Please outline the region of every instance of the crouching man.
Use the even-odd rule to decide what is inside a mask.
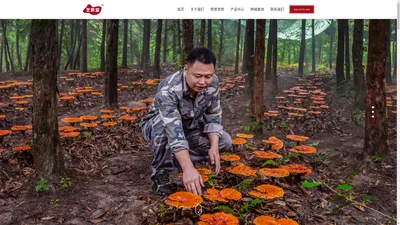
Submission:
[[[169,172],[176,166],[183,174],[183,183],[187,191],[201,195],[201,189],[204,185],[199,173],[195,168],[193,162],[204,161],[209,157],[211,164],[215,165],[215,173],[218,174],[220,170],[220,151],[230,150],[232,143],[231,137],[223,129],[221,124],[222,113],[219,96],[218,78],[215,74],[216,56],[209,50],[205,48],[195,48],[189,54],[183,69],[167,77],[160,82],[154,101],[148,113],[140,123],[143,135],[146,141],[150,142],[154,157],[151,165],[152,169],[153,193],[159,195],[167,195],[173,193],[176,189],[176,184],[169,182]]]

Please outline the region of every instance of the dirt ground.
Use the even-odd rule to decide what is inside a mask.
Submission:
[[[151,224],[157,222],[159,206],[166,198],[151,195],[150,167],[152,153],[147,143],[142,139],[138,124],[128,127],[117,127],[104,131],[100,131],[91,137],[80,137],[74,141],[62,142],[66,157],[68,177],[73,184],[64,190],[52,183],[48,192],[36,192],[34,186],[39,177],[34,173],[31,156],[26,152],[0,155],[0,224]],[[350,204],[342,199],[334,199],[335,193],[324,185],[306,190],[298,186],[283,186],[286,195],[281,201],[269,202],[270,209],[276,207],[280,209],[271,211],[273,216],[285,215],[303,224],[396,224],[389,217],[396,217],[396,114],[390,114],[389,133],[390,155],[378,162],[361,162],[355,157],[363,151],[364,127],[352,121],[352,96],[343,96],[347,91],[335,92],[333,77],[324,77],[322,89],[327,93],[328,117],[325,121],[301,122],[290,122],[289,126],[282,127],[267,120],[265,132],[254,137],[254,142],[274,136],[284,139],[287,134],[307,135],[317,148],[318,155],[305,161],[314,171],[307,179],[311,181],[324,181],[334,189],[341,184],[346,183],[352,186],[352,195],[357,202],[362,202],[365,194],[375,196],[376,200],[370,201],[364,206]],[[235,90],[223,96],[223,127],[231,136],[244,131],[240,128],[250,123],[248,102],[244,100],[243,90]],[[102,107],[99,100],[91,105],[78,105],[60,113],[60,115],[81,115],[93,113]],[[119,96],[120,105],[124,105],[131,101],[154,96],[154,89],[147,89],[143,91]],[[297,78],[289,74],[279,76],[278,85],[280,92],[297,84]],[[265,91],[266,110],[273,110],[276,105],[275,98],[271,96],[271,83],[266,81]],[[0,76],[2,80],[10,79],[29,80],[29,73],[16,76]],[[120,76],[120,79],[139,80],[141,76]],[[174,224],[194,224],[189,220],[183,219]],[[64,87],[61,83],[61,92]]]

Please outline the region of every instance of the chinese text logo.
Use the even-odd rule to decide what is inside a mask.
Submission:
[[[83,13],[90,13],[92,15],[98,15],[101,11],[102,7],[100,6],[92,7],[89,3],[86,8],[83,11]]]

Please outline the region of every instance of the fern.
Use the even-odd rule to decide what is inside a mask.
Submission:
[[[247,180],[243,180],[239,185],[239,190],[243,192],[248,190],[249,189],[252,182],[252,180],[246,179]]]
[[[287,162],[290,158],[294,157],[298,157],[303,155],[296,153],[292,153],[290,154],[289,154],[285,156],[280,160],[278,162],[279,164],[283,164]]]
[[[253,208],[262,203],[265,203],[266,201],[262,199],[256,199],[252,200],[252,202],[248,203],[247,203],[240,208],[239,213],[241,215],[245,213],[249,210]]]
[[[233,215],[237,216],[241,215],[237,212],[236,212],[229,207],[224,205],[219,205],[215,207],[211,210],[213,211],[218,210],[224,211]]]

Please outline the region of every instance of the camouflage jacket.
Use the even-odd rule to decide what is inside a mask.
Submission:
[[[185,131],[195,129],[202,129],[204,133],[211,134],[215,134],[221,137],[223,127],[221,126],[222,116],[222,112],[220,104],[219,87],[219,82],[218,77],[214,74],[211,84],[203,92],[198,93],[196,97],[191,96],[185,79],[183,69],[162,80],[159,85],[155,97],[148,114],[140,122],[141,127],[153,118],[159,116],[165,128],[171,150],[175,153],[189,148],[188,142],[185,138]]]

